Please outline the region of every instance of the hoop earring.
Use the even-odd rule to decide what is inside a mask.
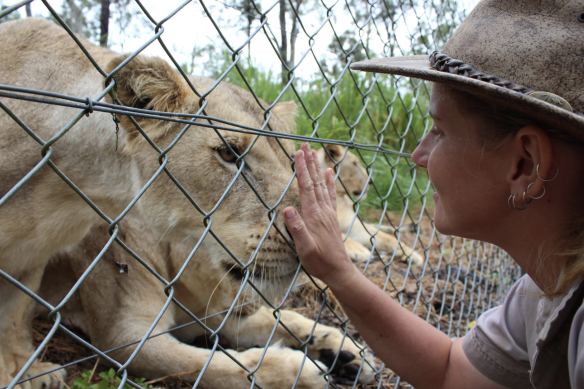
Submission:
[[[527,194],[530,198],[526,201],[525,197],[526,195],[526,191],[524,191],[522,195],[522,199],[524,204],[525,204],[525,208],[528,204],[530,204],[533,199],[529,194]]]
[[[518,194],[511,194],[508,199],[508,204],[509,208],[513,210],[520,211],[526,209],[528,205],[531,200],[530,200],[526,202],[525,199],[525,191],[523,194],[523,205],[519,207],[515,204],[515,199],[517,195]]]
[[[554,176],[550,179],[544,179],[540,177],[539,172],[539,168],[540,164],[537,165],[536,170],[537,176],[540,180],[544,182],[548,182],[554,180],[557,176],[559,172],[559,168],[556,162],[554,161],[552,161],[556,167],[556,172]]]
[[[532,196],[529,191],[531,186],[536,182],[532,182],[534,183],[529,184],[526,191],[528,196],[532,199],[541,199],[545,194],[546,193],[545,186],[542,186],[543,192],[540,196],[536,197]]]

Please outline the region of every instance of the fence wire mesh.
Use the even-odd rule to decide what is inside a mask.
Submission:
[[[0,44],[4,41],[0,73],[0,121],[4,162],[0,206],[2,257],[0,264],[1,320],[0,389],[72,386],[97,382],[97,361],[113,367],[116,373],[100,377],[111,386],[236,388],[338,387],[409,387],[370,352],[327,287],[305,273],[295,258],[294,246],[281,221],[281,209],[298,203],[293,153],[304,140],[321,148],[322,163],[336,169],[340,216],[348,253],[362,273],[402,305],[453,338],[463,336],[482,312],[500,303],[520,272],[508,255],[490,244],[438,234],[433,224],[432,186],[425,171],[413,165],[409,155],[433,124],[427,112],[431,85],[418,80],[352,71],[349,64],[366,58],[427,53],[441,47],[468,10],[469,4],[429,0],[309,2],[305,0],[222,2],[217,0],[153,3],[138,0],[112,2],[118,27],[105,36],[90,28],[91,2],[84,3],[90,13],[81,19],[69,1],[56,5],[44,0],[28,0],[1,7]],[[47,45],[46,63],[35,64],[47,74],[31,75],[25,57]],[[59,25],[59,29],[13,21],[33,12]],[[138,61],[149,50],[162,55],[172,72],[153,60]],[[7,37],[9,22],[29,29],[29,35]],[[130,54],[120,57],[77,36],[76,31],[93,41]],[[33,340],[30,335],[33,301],[37,306]],[[22,328],[6,325],[7,318],[17,318]],[[196,42],[199,35],[206,35],[204,46]],[[12,74],[7,58],[16,59]],[[73,87],[98,80],[92,87]]]

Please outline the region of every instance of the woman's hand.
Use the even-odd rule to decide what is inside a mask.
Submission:
[[[296,249],[303,266],[311,275],[320,279],[328,284],[342,283],[355,274],[355,269],[345,251],[336,212],[336,195],[333,169],[327,169],[323,177],[316,151],[311,150],[309,143],[304,143],[296,154],[295,162],[300,194],[302,216],[292,207],[287,207],[284,211],[284,217],[286,225],[295,243]]]

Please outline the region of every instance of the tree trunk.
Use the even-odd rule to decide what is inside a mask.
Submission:
[[[26,8],[26,13],[27,17],[32,17],[31,5],[29,2],[27,5],[26,3],[25,10]]]
[[[71,19],[72,25],[70,26],[74,32],[81,34],[83,33],[84,21],[82,10],[75,4],[74,0],[66,0],[66,4],[67,3],[71,11]]]
[[[296,15],[292,10],[291,15],[293,19],[292,22],[292,29],[290,39],[290,56],[288,62],[289,66],[292,67],[295,65],[295,49],[296,41],[298,33],[298,21]],[[296,0],[295,6],[297,14],[301,14],[299,10],[303,0]]]
[[[247,36],[250,37],[251,33],[251,26],[254,19],[252,12],[253,11],[251,1],[253,0],[244,0],[244,11],[247,22],[246,31]]]
[[[280,55],[282,59],[282,65],[281,78],[282,86],[285,86],[287,82],[287,75],[288,71],[287,67],[288,63],[288,56],[287,43],[288,41],[286,31],[286,0],[280,0],[279,4],[280,6],[280,22],[281,38]]]
[[[107,47],[109,31],[110,7],[110,0],[101,0],[100,30],[101,31],[100,36],[100,46]]]

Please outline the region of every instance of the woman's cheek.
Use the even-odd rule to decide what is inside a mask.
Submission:
[[[440,157],[439,150],[437,150],[437,147],[434,147],[428,156],[427,165],[428,174],[430,181],[437,190],[436,185],[440,175],[440,168],[439,170],[440,162]]]
[[[443,203],[448,200],[449,187],[457,187],[457,178],[460,177],[459,170],[454,162],[453,158],[455,158],[456,150],[449,149],[442,144],[437,144],[429,155],[427,168],[430,181],[434,188],[437,195],[433,196],[435,201]]]

